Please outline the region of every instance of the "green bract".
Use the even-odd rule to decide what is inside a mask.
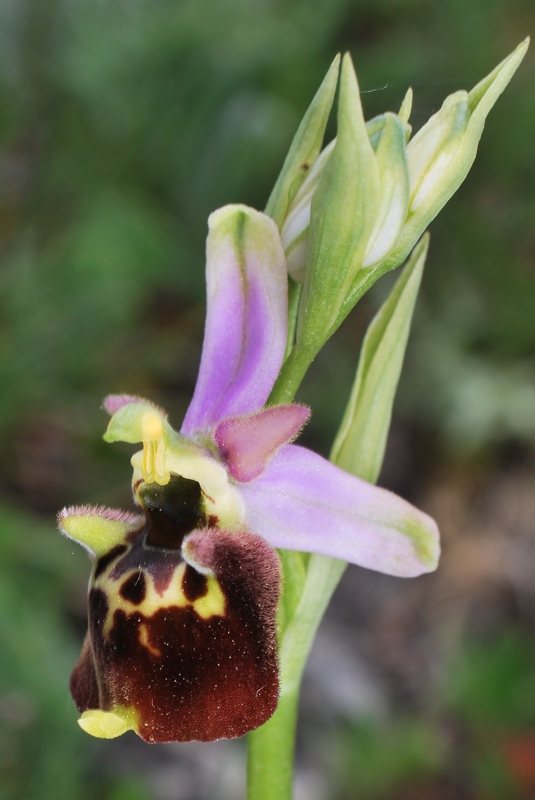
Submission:
[[[327,122],[333,102],[338,80],[339,65],[340,57],[336,56],[323,82],[318,90],[297,131],[281,171],[266,206],[266,213],[276,221],[280,228],[286,216],[289,205],[319,155]]]
[[[414,308],[420,284],[430,237],[425,236],[416,248],[390,294],[370,324],[362,345],[358,368],[349,401],[331,452],[331,460],[345,470],[372,482],[378,479],[383,459],[396,389],[400,376]]]
[[[348,55],[343,58],[338,115],[338,133],[335,145],[312,199],[310,217],[310,238],[306,274],[297,327],[297,340],[303,347],[313,349],[333,332],[341,300],[350,292],[354,276],[360,267],[366,253],[367,244],[375,226],[380,206],[380,176],[379,169],[365,125],[357,79]]]

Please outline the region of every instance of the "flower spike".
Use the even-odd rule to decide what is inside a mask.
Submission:
[[[281,666],[292,703],[307,646],[340,570],[328,556],[396,576],[411,577],[436,569],[439,555],[438,528],[432,519],[400,498],[339,468],[376,480],[427,243],[422,242],[366,335],[354,390],[332,455],[340,467],[293,442],[310,415],[306,407],[281,402],[292,398],[311,360],[365,290],[383,273],[404,261],[426,226],[463,181],[473,161],[487,115],[519,65],[527,49],[527,41],[470,92],[457,92],[410,140],[412,92],[408,92],[398,115],[386,113],[365,124],[357,79],[349,55],[342,62],[336,140],[320,151],[336,87],[339,60],[334,61],[299,130],[267,207],[274,218],[243,205],[229,205],[210,215],[207,245],[207,315],[198,381],[180,432],[173,429],[165,412],[149,401],[129,395],[110,395],[103,404],[111,416],[104,439],[142,444],[131,460],[135,514],[86,505],[64,509],[58,517],[60,531],[89,550],[92,562],[88,604],[88,633],[69,684],[84,730],[95,737],[112,738],[132,729],[147,742],[204,741],[240,736],[264,724],[276,710],[279,692],[276,616],[281,584],[281,567],[276,548],[315,554],[305,562],[296,552],[282,553],[287,587],[282,608]],[[286,252],[292,277],[303,282],[302,292],[293,280],[289,313]],[[297,633],[295,650],[290,637],[302,621],[307,629]]]

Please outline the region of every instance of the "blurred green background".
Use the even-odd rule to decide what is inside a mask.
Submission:
[[[416,91],[412,122],[416,130],[456,88],[471,88],[535,28],[533,0],[329,0],[0,0],[0,686],[0,800],[239,800],[243,795],[243,743],[148,747],[131,736],[102,745],[79,730],[67,686],[85,628],[86,555],[54,531],[54,513],[64,505],[87,502],[130,507],[128,447],[104,445],[102,399],[109,392],[149,395],[179,425],[194,385],[203,336],[205,222],[211,210],[232,201],[263,208],[298,123],[336,51],[350,50],[357,68],[366,116],[397,109],[409,84]],[[489,117],[476,162],[465,184],[433,224],[430,252],[381,482],[434,513],[443,531],[446,553],[438,574],[407,582],[350,569],[322,628],[305,684],[298,756],[297,800],[529,800],[535,791],[535,87],[533,50]],[[345,405],[365,327],[390,285],[388,276],[361,303],[318,359],[300,395],[315,411],[305,442],[326,454]]]

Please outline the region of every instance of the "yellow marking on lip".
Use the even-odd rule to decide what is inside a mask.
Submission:
[[[208,591],[203,597],[193,601],[188,600],[183,590],[183,582],[186,566],[186,562],[181,562],[175,568],[172,576],[164,592],[160,595],[156,590],[152,575],[146,570],[142,570],[145,581],[145,596],[141,603],[136,604],[121,596],[120,591],[122,586],[134,575],[139,574],[139,567],[129,571],[116,579],[111,579],[110,574],[114,565],[96,579],[94,586],[105,593],[108,603],[108,609],[102,629],[103,635],[107,639],[113,626],[115,611],[123,611],[127,617],[137,612],[149,620],[157,611],[167,608],[183,608],[191,606],[202,619],[206,620],[214,616],[224,616],[226,612],[226,599],[216,577],[212,575],[208,575]],[[149,649],[148,644],[141,640],[142,634],[140,630],[140,642]]]
[[[98,709],[94,709],[86,710],[78,721],[78,723],[83,730],[94,737],[111,739],[119,736],[129,730],[137,728],[137,714],[134,708],[130,708],[118,706],[112,711],[105,711]]]
[[[192,605],[199,616],[204,619],[208,619],[213,616],[224,616],[225,612],[225,597],[217,580],[214,575],[209,575],[207,579],[208,583],[208,589],[207,594],[197,600],[193,601]]]
[[[157,657],[161,657],[162,655],[160,649],[151,644],[149,640],[149,635],[147,627],[143,622],[139,626],[139,632],[138,636],[140,644],[144,647],[153,655]]]

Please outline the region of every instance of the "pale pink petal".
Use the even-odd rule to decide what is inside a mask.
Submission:
[[[270,459],[280,447],[292,441],[298,434],[310,415],[309,409],[299,405],[288,405],[268,408],[247,416],[225,418],[216,428],[214,439],[232,477],[241,482],[251,481],[261,475]]]
[[[431,518],[394,494],[365,482],[345,472],[309,450],[289,444],[276,454],[261,477],[240,487],[247,511],[247,526],[250,531],[262,536],[275,547],[317,553],[335,557],[367,568],[402,577],[412,577],[436,568],[439,552],[438,528]]]
[[[285,259],[277,227],[269,217],[245,206],[226,206],[210,215],[207,245],[207,312],[203,348],[197,385],[182,427],[182,433],[191,436],[198,430],[209,429],[226,417],[250,413],[265,405],[281,366],[287,338],[287,280]]]

